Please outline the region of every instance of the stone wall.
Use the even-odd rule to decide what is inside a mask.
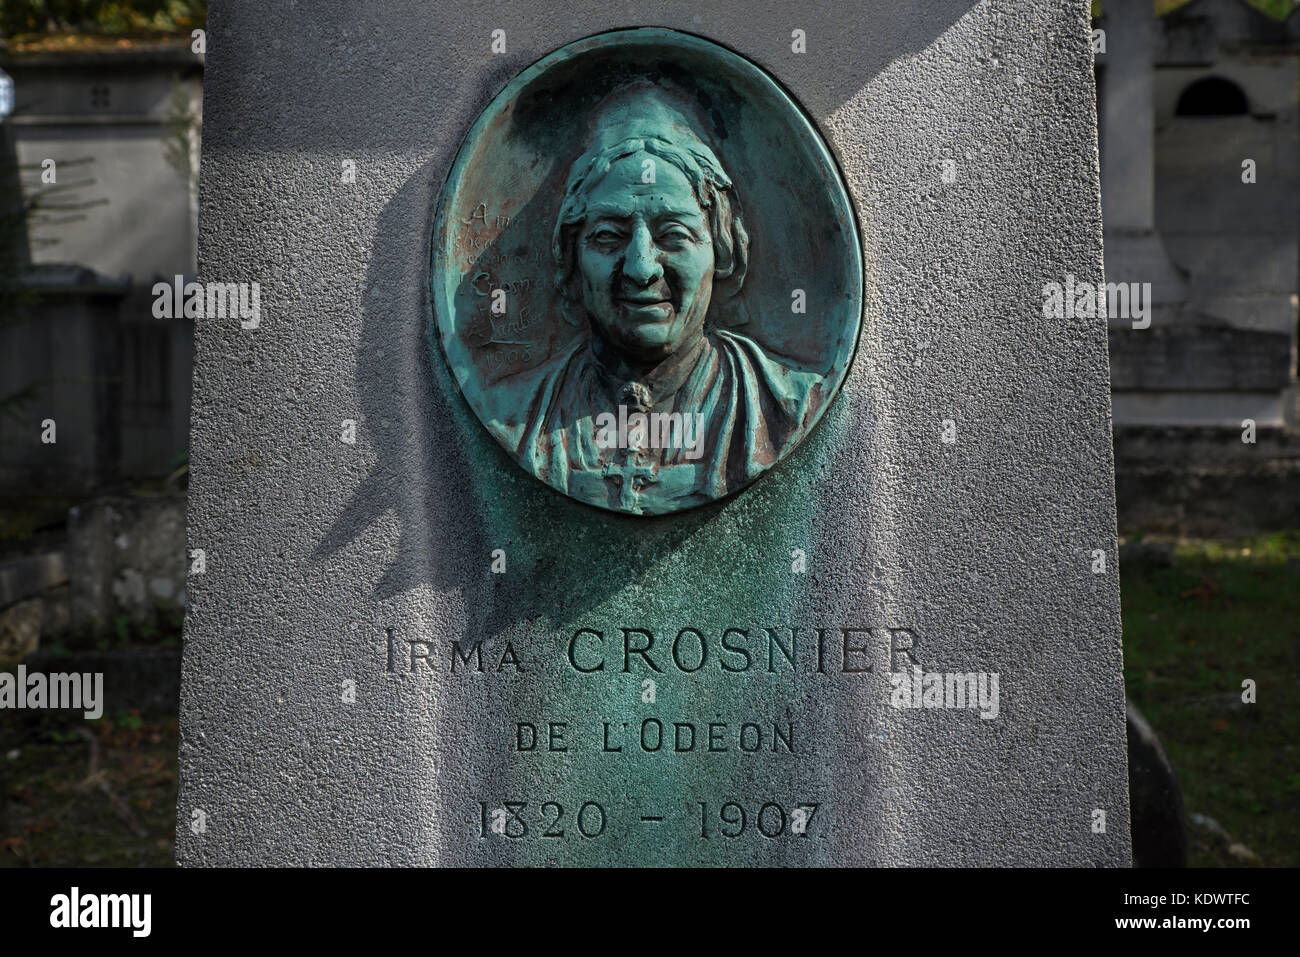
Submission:
[[[4,58],[2,65],[15,79],[15,113],[0,126],[0,168],[6,172],[5,186],[35,205],[17,254],[34,268],[21,280],[30,298],[18,315],[0,315],[0,397],[29,391],[31,399],[0,421],[0,492],[39,489],[59,493],[95,492],[118,480],[167,474],[187,448],[193,325],[188,319],[159,320],[152,315],[153,282],[194,273],[196,216],[194,184],[199,129],[202,61],[186,45],[87,52],[23,54]],[[41,442],[42,423],[51,418],[58,427],[57,443]]]
[[[110,497],[91,500],[71,510],[65,537],[44,538],[29,554],[13,554],[0,558],[0,665],[15,663],[55,641],[67,639],[70,645],[87,647],[126,628],[128,639],[138,639],[142,630],[176,628],[186,603],[185,496],[176,493],[149,497]]]
[[[1108,31],[1108,51],[1096,57],[1104,118],[1102,177],[1105,194],[1107,281],[1150,282],[1155,303],[1149,328],[1134,328],[1131,318],[1111,316],[1110,342],[1115,426],[1239,427],[1247,417],[1262,427],[1297,427],[1297,294],[1300,290],[1300,136],[1296,92],[1300,80],[1300,18],[1278,23],[1234,0],[1203,0],[1157,20],[1143,4],[1111,4],[1100,25]],[[1243,163],[1254,162],[1254,182],[1243,181]]]
[[[186,602],[185,498],[180,495],[140,498],[102,498],[73,509],[69,515],[67,557],[71,590],[71,616],[73,627],[94,631],[111,628],[119,615],[133,622],[148,622],[152,616],[182,610]]]
[[[1259,429],[1255,443],[1243,443],[1240,428],[1188,428],[1151,426],[1117,429],[1115,435],[1116,479],[1120,531],[1219,537],[1234,537],[1257,532],[1300,527],[1300,432],[1278,428]]]

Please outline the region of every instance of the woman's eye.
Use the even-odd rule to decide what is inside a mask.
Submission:
[[[691,234],[683,228],[677,228],[661,232],[658,237],[658,243],[680,244],[690,242],[692,238]]]
[[[602,229],[594,232],[590,238],[595,242],[601,244],[612,244],[618,242],[620,238],[618,233],[611,229]]]

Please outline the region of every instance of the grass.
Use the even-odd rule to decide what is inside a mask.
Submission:
[[[1130,699],[1144,712],[1166,748],[1182,789],[1187,813],[1207,815],[1217,821],[1232,838],[1255,853],[1263,865],[1300,866],[1300,570],[1300,533],[1288,532],[1234,542],[1179,541],[1171,566],[1121,564],[1126,685]],[[1193,866],[1233,866],[1243,862],[1227,852],[1226,845],[1194,827],[1189,830],[1189,863]],[[1256,704],[1242,702],[1245,680],[1255,681]]]

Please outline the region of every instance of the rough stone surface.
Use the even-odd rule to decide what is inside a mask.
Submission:
[[[209,23],[200,226],[200,279],[261,283],[261,328],[205,319],[197,327],[189,547],[207,550],[207,573],[191,578],[183,675],[178,857],[183,864],[727,863],[929,865],[1128,865],[1130,854],[1105,321],[1044,319],[1041,288],[1049,280],[1102,278],[1095,103],[1084,1],[839,5],[792,13],[786,4],[655,4],[652,23],[716,39],[770,71],[810,113],[839,161],[859,217],[868,292],[860,351],[842,394],[804,447],[748,490],[715,506],[651,521],[597,513],[561,497],[517,469],[462,405],[445,370],[426,356],[428,239],[439,192],[462,135],[494,94],[530,62],[578,37],[648,21],[645,9],[591,1],[536,7],[317,3],[311,13],[250,3],[213,3]],[[1002,685],[998,719],[956,710],[893,710],[886,671],[911,657],[931,671],[998,672]],[[620,754],[600,751],[601,722],[638,729],[646,719],[696,725],[695,751],[645,753],[629,731]],[[739,751],[738,724],[795,726],[795,754]],[[652,631],[660,673],[622,672],[621,627]],[[578,628],[602,631],[609,670],[580,675],[565,656]],[[711,642],[709,667],[688,674],[671,664],[671,640],[689,626]],[[756,667],[740,675],[721,670],[720,637],[729,626],[750,632]],[[796,674],[767,643],[766,629],[801,628]],[[851,660],[872,672],[839,673],[842,629],[867,650]],[[827,674],[807,670],[818,628],[827,629]],[[517,721],[538,726],[538,749],[515,752]],[[818,803],[805,837],[790,834],[794,808]],[[739,837],[723,837],[729,801],[747,815]],[[563,722],[568,752],[547,751],[549,722]],[[725,753],[707,751],[710,723],[727,724]],[[891,646],[888,627],[911,629],[913,647]],[[504,802],[526,802],[521,838]],[[790,52],[792,29],[807,30],[808,53]],[[356,445],[339,441],[344,419],[358,421]],[[507,53],[489,53],[492,30],[505,30]],[[491,573],[491,550],[505,551],[507,572]],[[339,183],[347,159],[356,162],[356,185]],[[807,573],[792,573],[792,550],[806,553]],[[954,420],[957,442],[942,443],[943,419]],[[525,670],[501,664],[508,641]],[[655,704],[643,701],[647,676],[657,681]]]
[[[65,557],[62,552],[55,551],[34,555],[20,556],[0,563],[0,606],[4,606],[66,584],[68,577]]]
[[[27,599],[0,611],[0,665],[9,665],[19,661],[38,648],[44,616],[44,605],[40,599]]]
[[[0,666],[16,663],[39,647],[43,636],[54,636],[65,632],[71,624],[70,595],[66,558],[62,551],[48,551],[36,554],[13,557],[0,563]]]
[[[67,558],[73,627],[95,630],[110,628],[119,614],[138,624],[151,621],[158,612],[183,608],[186,599],[185,498],[177,494],[142,498],[105,497],[75,507],[69,512]]]

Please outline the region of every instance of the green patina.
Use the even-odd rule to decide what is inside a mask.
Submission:
[[[719,634],[726,628],[750,629],[758,661],[766,627],[808,629],[810,576],[792,570],[792,549],[818,552],[816,517],[831,507],[819,478],[845,435],[833,401],[851,366],[862,313],[862,261],[853,210],[835,163],[812,123],[764,72],[716,44],[672,31],[646,29],[602,35],[563,48],[527,70],[494,99],[466,138],[447,181],[433,238],[431,348],[442,386],[466,400],[452,403],[467,457],[478,521],[509,554],[508,589],[468,596],[486,609],[486,639],[510,640],[537,670],[507,691],[499,733],[508,736],[513,721],[565,720],[570,752],[513,754],[504,788],[520,799],[564,804],[567,839],[512,841],[509,851],[517,862],[680,864],[745,860],[753,842],[700,839],[698,799],[716,806],[729,794],[801,800],[779,786],[797,760],[807,781],[808,741],[783,754],[777,734],[804,677],[782,664],[727,676],[717,665]],[[652,632],[661,665],[680,629],[700,629],[716,660],[696,673],[650,671],[639,657],[628,674],[616,640],[624,627]],[[597,629],[610,667],[597,675],[577,673],[564,655],[569,639],[582,628]],[[680,443],[656,443],[652,416],[677,414],[699,429]],[[609,816],[600,838],[575,837],[577,811],[587,800],[600,802]],[[748,720],[765,736],[763,753],[746,753],[733,737]],[[644,720],[662,721],[664,745],[653,753],[640,748]],[[600,429],[638,413],[647,416],[644,433],[630,420],[611,448]],[[727,724],[727,753],[707,751],[710,723]],[[675,722],[693,725],[697,748],[675,754],[678,733]],[[815,861],[825,844],[801,839],[790,860]],[[601,751],[607,721],[622,752]],[[586,110],[586,128],[564,127],[565,117]],[[643,700],[647,676],[655,681],[655,702]]]
[[[862,306],[862,265],[852,206],[831,155],[809,119],[764,72],[716,44],[673,31],[644,28],[601,35],[560,49],[524,72],[494,99],[470,131],[449,174],[434,232],[431,283],[439,349],[475,416],[523,469],[568,496],[601,508],[636,515],[660,515],[708,504],[744,488],[795,449],[813,430],[846,377],[856,345]],[[719,102],[724,88],[736,102]],[[715,143],[725,142],[725,164]]]
[[[562,716],[586,736],[569,756],[544,755],[512,763],[509,790],[514,796],[555,798],[565,804],[570,826],[580,799],[594,799],[621,813],[599,840],[515,841],[516,861],[533,864],[605,861],[649,865],[715,863],[746,851],[745,845],[698,841],[695,800],[701,796],[754,793],[770,753],[707,764],[690,755],[633,751],[634,735],[622,742],[628,750],[616,758],[598,753],[590,737],[600,720],[637,726],[648,716],[661,719],[668,735],[675,719],[704,723],[713,715],[735,718],[782,713],[799,680],[782,670],[743,681],[724,681],[716,672],[697,677],[656,673],[657,703],[643,703],[641,682],[649,672],[605,674],[578,681],[567,675],[561,649],[577,628],[628,624],[649,627],[661,638],[688,624],[715,635],[726,626],[752,627],[754,623],[807,624],[810,576],[790,573],[792,547],[819,554],[815,517],[834,508],[827,491],[805,476],[818,475],[844,440],[842,411],[833,410],[815,436],[761,483],[719,505],[649,520],[616,515],[569,501],[515,469],[460,402],[455,412],[476,475],[474,507],[497,541],[510,542],[510,600],[528,614],[505,630],[526,658],[541,662],[547,714]],[[515,717],[543,719],[522,709],[508,710],[501,723],[505,735]],[[641,825],[634,818],[641,813],[666,815],[663,825]]]

